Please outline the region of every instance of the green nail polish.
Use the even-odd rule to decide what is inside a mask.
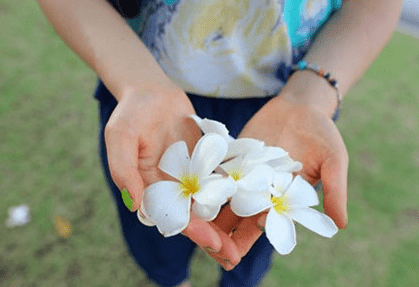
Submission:
[[[235,266],[227,259],[224,259],[224,262],[229,265],[231,266]]]
[[[265,232],[266,231],[264,227],[260,226],[259,227],[259,228],[261,232]]]
[[[133,204],[133,200],[130,195],[128,191],[126,190],[128,189],[123,188],[121,192],[123,201],[126,207],[131,211],[132,211]]]

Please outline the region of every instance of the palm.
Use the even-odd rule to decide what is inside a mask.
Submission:
[[[258,118],[254,118],[254,122],[250,121],[239,137],[252,137],[264,140],[267,145],[278,146],[289,152],[292,158],[303,163],[303,169],[299,173],[312,184],[316,183],[321,177],[321,165],[334,155],[344,149],[343,142],[337,129],[331,120],[323,115],[307,109],[298,108],[294,110],[276,114],[274,120],[267,123],[264,117],[261,123]],[[261,125],[265,126],[263,129],[255,127]]]
[[[324,210],[336,223],[341,228],[346,226],[346,183],[348,159],[346,149],[342,139],[335,125],[327,116],[307,107],[295,106],[280,100],[269,102],[247,123],[239,137],[254,138],[262,140],[269,146],[278,146],[288,151],[291,157],[303,164],[303,168],[299,173],[313,185],[321,179],[323,183],[325,195],[324,200]],[[231,234],[231,236],[236,243],[242,256],[248,252],[253,244],[262,233],[259,228],[264,225],[264,213],[247,218],[240,218],[234,215],[229,208],[225,208],[213,222],[218,225],[226,232]]]
[[[127,94],[115,109],[107,125],[105,133],[110,170],[113,178],[118,187],[128,189],[133,200],[133,210],[137,210],[140,205],[144,188],[153,183],[169,177],[157,168],[162,155],[170,145],[178,141],[186,141],[190,153],[201,136],[200,131],[193,120],[188,117],[195,112],[187,96],[180,90],[151,92],[138,91]],[[182,233],[203,248],[209,247],[214,250],[220,251],[217,255],[211,254],[215,259],[227,269],[233,268],[224,262],[224,258],[235,264],[240,260],[234,242],[216,226],[199,219],[192,214],[190,222]]]

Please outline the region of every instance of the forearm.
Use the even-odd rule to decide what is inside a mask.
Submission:
[[[112,6],[104,0],[38,0],[39,4],[56,31],[63,39],[98,75],[113,95],[119,100],[126,91],[132,89],[152,89],[156,87],[166,88],[172,88],[173,84],[165,74],[157,62],[139,38]]]
[[[343,97],[354,83],[361,77],[389,40],[398,22],[402,0],[364,0],[349,0],[343,2],[341,10],[333,16],[317,36],[304,59],[308,62],[315,64],[327,71],[333,72],[333,76],[338,80],[340,93]],[[285,96],[293,97],[294,100],[311,105],[317,109],[332,115],[337,105],[336,92],[325,80],[309,71],[301,71],[294,74],[287,83],[283,90]]]

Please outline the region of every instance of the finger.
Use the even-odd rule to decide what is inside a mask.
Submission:
[[[264,222],[266,217],[266,213],[258,214],[251,217],[243,218],[238,225],[233,233],[231,237],[236,244],[241,257],[244,257],[249,251],[254,244],[262,234],[264,230],[263,225],[264,227]],[[259,222],[263,222],[262,224]]]
[[[241,258],[233,240],[217,226],[212,223],[205,222],[191,214],[191,220],[187,227],[182,233],[183,234],[188,237],[213,258],[226,270],[231,270],[239,263]]]
[[[218,232],[221,238],[223,243],[222,248],[219,252],[207,252],[210,256],[216,260],[226,271],[231,270],[238,264],[241,259],[240,252],[239,252],[235,243],[229,236],[234,228],[239,224],[241,218],[234,214],[231,210],[229,204],[225,205],[217,217],[211,224]]]
[[[222,239],[220,236],[218,231],[209,223],[202,220],[197,217],[191,212],[191,218],[189,223],[187,227],[181,233],[189,238],[204,250],[219,253],[222,248]]]
[[[217,231],[222,241],[222,249],[218,252],[212,252],[207,250],[207,253],[219,263],[224,269],[228,271],[233,269],[240,262],[241,258],[239,251],[233,239],[229,236],[216,225],[214,223],[210,223],[213,228]]]
[[[242,218],[236,215],[231,211],[230,206],[228,203],[227,205],[223,207],[219,214],[213,221],[213,223],[219,227],[222,231],[229,235],[234,228],[238,225],[241,219]]]
[[[322,164],[321,171],[321,177],[324,193],[323,204],[325,213],[332,218],[339,228],[345,228],[347,224],[347,184],[348,162],[348,157],[346,151],[337,154],[337,155],[330,158]]]
[[[122,192],[124,202],[128,209],[135,212],[139,207],[141,202],[143,189],[144,189],[144,183],[140,175],[138,167],[138,141],[130,136],[114,127],[112,124],[108,124],[105,130],[105,137],[108,160],[111,175],[114,182]]]

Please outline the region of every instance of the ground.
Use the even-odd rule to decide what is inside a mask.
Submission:
[[[96,79],[94,73],[66,47],[43,16],[35,1],[12,1],[0,0],[0,55],[0,190],[2,197],[0,208],[0,286],[140,286],[147,280],[131,260],[122,240],[113,204],[101,173],[97,152],[97,103],[92,97]],[[418,260],[419,240],[419,141],[419,39],[396,32],[389,44],[365,75],[345,98],[338,126],[347,145],[350,158],[348,189],[349,225],[332,239],[322,238],[297,225],[297,248],[288,256],[275,256],[272,270],[263,283],[263,287],[282,286],[419,286]],[[218,272],[217,265],[203,252],[197,251],[192,263],[192,282],[196,287],[215,286]],[[31,222],[25,226],[9,229],[4,226],[8,207],[28,203],[31,213]],[[55,214],[71,222],[72,234],[66,239],[57,235],[53,222]]]

